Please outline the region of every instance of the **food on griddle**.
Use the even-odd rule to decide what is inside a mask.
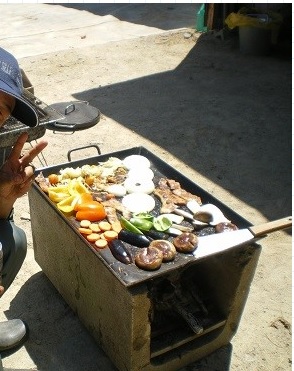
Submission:
[[[156,187],[154,191],[154,195],[158,197],[161,203],[160,213],[172,213],[177,207],[177,205],[183,205],[185,204],[183,200],[172,194],[171,190],[167,189],[163,189]]]
[[[106,215],[105,209],[104,208],[102,204],[97,201],[90,201],[78,205],[76,209],[76,211],[77,211],[75,216],[76,220],[80,221],[86,219],[92,222],[99,221],[105,219]]]
[[[99,238],[100,240],[100,235],[97,233],[93,233],[92,231],[92,233],[86,236],[86,238],[88,241],[93,243],[94,242],[98,240]]]
[[[119,222],[119,219],[117,215],[116,210],[114,207],[110,206],[104,206],[106,205],[102,203],[103,205],[106,213],[106,217],[108,221],[111,225],[116,224]]]
[[[133,259],[131,254],[126,246],[125,246],[123,242],[118,239],[114,239],[114,240],[108,242],[108,246],[109,246],[111,252],[116,259],[125,264],[131,264],[133,261]]]
[[[80,194],[74,206],[74,210],[77,211],[79,210],[80,205],[88,202],[92,202],[93,200],[92,194],[90,193],[85,192],[85,193]]]
[[[130,244],[131,245],[139,247],[145,247],[149,246],[150,242],[150,241],[145,235],[141,234],[134,233],[128,230],[124,229],[122,229],[118,234],[118,238],[123,241]]]
[[[86,220],[81,220],[80,223],[80,227],[83,228],[89,228],[92,223],[90,222],[92,221]]]
[[[218,223],[215,227],[215,232],[218,233],[228,232],[236,230],[238,230],[238,228],[235,224],[228,222],[221,222],[223,223]]]
[[[88,228],[90,229],[95,233],[101,232],[101,229],[100,229],[98,224],[96,223],[91,223]]]
[[[198,210],[199,212],[199,210],[201,206],[201,204],[195,200],[191,199],[193,200],[189,200],[186,205],[188,209],[193,213],[191,214],[195,214]]]
[[[198,211],[193,215],[195,222],[200,221],[200,222],[209,224],[213,226],[223,222],[231,222],[224,215],[220,209],[216,206],[210,203],[202,205],[201,205]]]
[[[104,208],[106,213],[106,217],[111,226],[112,229],[118,233],[122,228],[122,227],[118,218],[116,211],[114,207],[106,206],[104,206]]]
[[[197,221],[206,224],[208,224],[213,221],[213,217],[211,213],[206,211],[197,211],[194,215],[195,222],[197,223]]]
[[[86,175],[84,179],[85,179],[85,183],[89,186],[93,186],[95,179],[96,178],[92,175]]]
[[[181,224],[184,220],[184,216],[179,215],[172,213],[168,213],[166,214],[161,214],[161,217],[165,217],[169,219],[172,223]]]
[[[59,185],[55,187],[51,187],[53,186],[47,188],[47,192],[50,199],[52,201],[56,203],[57,203],[71,196],[68,191],[68,186],[66,185]]]
[[[176,255],[176,251],[175,247],[170,241],[164,240],[155,240],[150,243],[150,247],[154,247],[158,249],[162,252],[163,256],[163,262],[168,262],[174,260]]]
[[[121,215],[120,222],[122,227],[127,230],[140,235],[141,233],[141,235],[144,233],[133,224],[128,220],[122,216]]]
[[[149,270],[158,269],[163,262],[174,260],[176,252],[191,253],[197,248],[198,240],[195,230],[200,234],[209,227],[213,229],[212,233],[219,233],[237,229],[215,205],[209,204],[202,205],[202,200],[197,196],[183,189],[177,180],[164,177],[158,177],[158,173],[150,169],[150,162],[146,157],[139,155],[131,155],[122,160],[111,156],[108,160],[97,165],[83,165],[82,167],[61,169],[57,174],[52,173],[46,179],[41,173],[35,178],[40,187],[67,217],[74,216],[81,223],[78,229],[82,235],[98,249],[102,249],[109,246],[114,257],[125,264],[133,262],[131,251],[139,250],[135,260],[137,266],[142,269]],[[100,205],[97,220],[97,209],[85,205]],[[132,250],[128,250],[128,244],[132,246]]]
[[[178,196],[185,200],[185,204],[187,204],[188,201],[194,200],[200,204],[202,203],[201,198],[191,193],[186,191],[187,190],[182,189],[180,183],[172,179],[167,179],[167,183],[172,191],[173,194]]]
[[[197,248],[198,242],[198,238],[195,234],[187,232],[184,232],[178,236],[173,238],[173,243],[177,251],[183,253],[188,253],[192,252]]]
[[[159,231],[163,232],[168,230],[172,225],[172,221],[167,217],[163,215],[158,215],[160,216],[155,217],[153,221],[153,227],[158,231]]]
[[[149,231],[153,226],[153,222],[149,220],[142,218],[137,217],[133,217],[130,219],[130,223],[131,223],[137,228],[142,231]]]
[[[118,238],[118,234],[117,232],[113,230],[108,230],[110,231],[106,231],[102,234],[101,238],[103,238],[107,241],[111,241]]]
[[[112,194],[117,197],[122,197],[126,195],[127,191],[126,187],[122,184],[112,184],[106,187],[105,186],[105,190],[111,194]]]
[[[102,220],[104,221],[99,222],[98,225],[101,231],[107,231],[111,230],[112,226],[111,228],[111,224],[106,221]]]
[[[201,204],[201,199],[197,196],[190,193],[182,189],[179,183],[174,180],[165,178],[161,178],[159,181],[157,186],[154,191],[154,195],[160,199],[161,203],[161,207],[160,212],[161,214],[166,213],[172,213],[179,206],[185,206],[188,201],[194,200],[200,204]]]
[[[106,200],[101,202],[104,207],[111,207],[118,211],[121,214],[127,219],[129,219],[131,216],[131,212],[118,200],[114,198],[110,198],[112,199]]]
[[[124,183],[124,186],[128,194],[129,193],[142,193],[151,194],[154,190],[155,187],[153,181],[149,179],[133,178],[127,178]]]
[[[146,270],[155,270],[159,269],[162,263],[163,257],[163,253],[158,249],[154,247],[149,246],[140,250],[140,252],[136,254],[135,259],[135,264],[140,268]]]
[[[48,179],[48,177],[44,177],[43,173],[41,172],[36,176],[35,180],[41,189],[41,190],[47,194],[48,194],[48,187],[52,186]]]
[[[102,239],[97,239],[99,240],[95,241],[94,246],[99,249],[103,249],[107,247],[108,247],[108,242],[106,240]]]
[[[93,233],[93,232],[90,228],[84,227],[79,227],[78,230],[82,235],[89,235]]]
[[[58,183],[59,182],[59,178],[57,174],[50,174],[48,177],[48,179],[51,185],[54,185]]]
[[[148,180],[152,180],[154,176],[154,172],[148,167],[144,167],[142,168],[132,168],[128,171],[127,175],[127,179],[135,179]]]
[[[99,239],[104,239],[102,240],[110,241],[118,238],[118,232],[114,230],[111,224],[104,220],[98,223],[92,223],[91,221],[87,220],[81,220],[80,223],[80,227],[78,227],[78,231],[90,242],[94,242]]]
[[[171,228],[176,229],[182,232],[193,232],[194,228],[190,226],[178,224],[173,223],[171,226]]]
[[[141,212],[148,212],[152,211],[155,207],[155,201],[152,196],[144,193],[132,193],[123,197],[122,201],[122,205],[127,208],[130,212],[140,213]]]
[[[150,168],[150,162],[145,156],[139,155],[129,155],[131,156],[127,156],[123,161],[123,164],[128,170],[136,168],[136,169],[149,168]]]
[[[171,236],[170,235],[166,233],[154,230],[155,229],[151,229],[148,231],[144,231],[144,234],[148,237],[154,240],[158,240],[167,239]]]
[[[76,200],[76,196],[72,195],[73,196],[69,196],[63,199],[59,202],[58,201],[57,205],[56,205],[59,210],[68,215],[72,213],[74,211],[74,207]]]

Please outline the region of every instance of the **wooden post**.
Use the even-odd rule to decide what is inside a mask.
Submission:
[[[213,29],[214,17],[214,5],[215,4],[211,3],[209,4],[208,5],[208,11],[207,24],[207,28],[208,30],[212,30]]]

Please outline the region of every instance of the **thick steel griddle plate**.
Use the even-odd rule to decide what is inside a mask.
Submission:
[[[155,174],[154,179],[155,184],[162,177],[166,177],[178,181],[183,189],[196,195],[201,197],[203,204],[208,203],[212,203],[220,208],[226,216],[229,219],[240,228],[245,228],[250,225],[247,221],[233,211],[190,180],[184,176],[175,169],[143,147],[135,147],[129,149],[97,156],[81,160],[60,164],[56,166],[42,168],[38,169],[38,172],[42,171],[43,175],[47,176],[52,173],[57,173],[62,169],[68,167],[79,167],[88,164],[98,164],[98,162],[103,162],[109,159],[109,157],[115,157],[123,159],[127,156],[135,154],[141,155],[147,157],[151,163],[151,167]],[[73,232],[78,234],[82,243],[86,244],[98,258],[102,260],[105,264],[121,282],[124,286],[132,286],[173,271],[181,269],[185,267],[189,264],[198,261],[192,254],[185,254],[177,253],[176,259],[172,262],[162,264],[159,270],[150,272],[138,268],[135,264],[125,265],[114,258],[108,248],[98,251],[77,231],[78,224],[73,217],[67,218],[58,210],[56,206],[39,187],[35,182],[34,188],[41,193],[43,198],[53,207],[60,216],[71,228]],[[139,248],[128,245],[134,254]],[[159,202],[156,198],[157,204],[159,208]],[[95,264],[95,258],[92,263]]]

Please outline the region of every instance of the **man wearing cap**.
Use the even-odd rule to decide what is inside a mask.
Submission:
[[[22,133],[17,140],[10,154],[0,169],[0,243],[2,244],[3,256],[2,262],[0,258],[0,297],[5,293],[13,281],[21,267],[26,255],[27,247],[26,237],[24,231],[15,225],[13,219],[13,207],[16,200],[27,193],[34,179],[34,167],[30,164],[38,154],[47,146],[47,142],[42,140],[26,153],[22,153],[24,145],[28,139],[28,133]],[[31,127],[35,126],[39,123],[37,110],[30,101],[25,98],[21,72],[17,60],[8,52],[0,47],[0,128],[10,115],[26,125]],[[16,347],[22,343],[26,337],[26,325],[19,319],[14,319],[3,322],[0,322],[0,352],[6,350]],[[0,371],[2,368],[1,356],[0,358]],[[2,273],[1,275],[1,268],[3,264]]]

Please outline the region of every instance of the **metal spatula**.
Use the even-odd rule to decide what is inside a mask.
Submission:
[[[288,228],[292,226],[292,217],[290,216],[284,218],[243,229],[228,232],[218,233],[211,235],[199,237],[198,247],[196,249],[192,254],[197,258],[202,258],[228,249],[242,244],[249,243],[255,241],[264,237],[269,233],[280,230]]]

